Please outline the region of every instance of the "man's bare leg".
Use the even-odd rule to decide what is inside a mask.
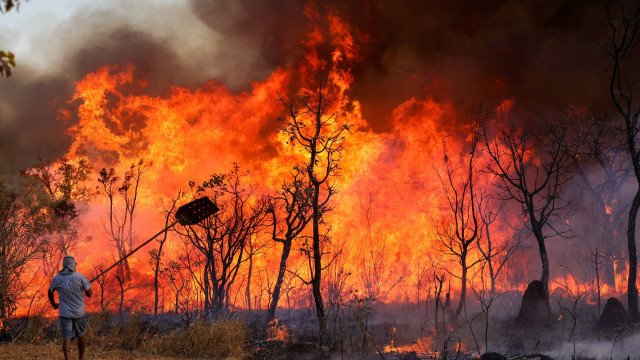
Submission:
[[[69,360],[70,356],[70,349],[71,339],[65,338],[64,337],[62,347],[63,353],[65,360]]]
[[[82,360],[84,359],[84,354],[86,346],[86,338],[84,335],[77,338],[78,340],[79,359]]]

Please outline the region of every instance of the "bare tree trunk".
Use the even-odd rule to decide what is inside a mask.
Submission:
[[[159,279],[160,265],[161,257],[164,241],[162,241],[159,246],[158,252],[155,259],[154,278],[154,317],[157,319],[159,303]],[[166,238],[166,232],[165,234],[165,240]]]
[[[4,296],[0,296],[0,319],[3,321],[7,318],[5,309],[6,307],[4,299]],[[2,323],[3,327],[1,328],[4,328],[4,322]]]
[[[443,284],[445,279],[445,275],[439,276],[437,276],[434,272],[434,277],[437,283],[436,287],[435,298],[435,310],[434,314],[435,326],[436,333],[439,329],[439,325],[438,318],[439,308],[443,306],[441,299],[441,296],[443,288]],[[443,329],[444,327],[444,312],[443,314]]]
[[[635,322],[640,321],[640,314],[638,306],[638,291],[636,282],[637,276],[637,257],[636,242],[635,238],[637,215],[640,208],[640,188],[634,196],[629,212],[629,219],[627,233],[629,260],[628,289],[628,304],[630,319]]]
[[[596,277],[597,300],[597,313],[599,317],[601,310],[601,292],[600,285],[601,281],[600,276],[600,265],[605,261],[602,259],[597,247],[596,246],[593,256],[593,267],[595,271]]]
[[[118,310],[121,321],[122,320],[124,313],[123,311],[124,307],[124,295],[125,291],[124,286],[125,278],[124,280],[124,275],[118,274],[114,277],[116,278],[119,285],[120,291],[120,299],[119,306]]]
[[[268,321],[272,321],[275,317],[275,313],[280,296],[281,289],[285,274],[287,265],[287,260],[290,253],[291,247],[291,242],[285,242],[283,245],[283,251],[281,257],[280,263],[279,270],[276,282],[273,292],[272,299],[268,312]]]
[[[493,254],[492,239],[491,240],[490,228],[489,223],[485,222],[485,228],[487,243],[487,253],[489,257],[486,262],[489,270],[490,282],[490,290],[492,295],[495,291],[496,276],[494,272],[493,262],[491,258]]]
[[[540,236],[536,234],[541,262],[541,281],[543,285],[544,290],[547,297],[549,296],[549,290],[548,286],[549,282],[549,262],[545,244],[544,237]]]
[[[246,300],[247,310],[252,311],[251,290],[251,282],[253,267],[253,243],[250,237],[247,245],[249,245],[248,266],[247,279],[247,283],[245,289],[245,294]]]
[[[209,271],[210,273],[209,266],[210,261],[207,257],[204,268],[203,280],[204,300],[204,305],[205,317],[211,316],[212,305],[211,300],[212,300],[210,295],[211,293],[211,285],[209,277]]]
[[[105,310],[104,299],[104,288],[103,284],[100,284],[100,303],[101,311],[103,311]]]
[[[528,213],[530,220],[533,233],[537,241],[538,245],[539,253],[541,261],[541,276],[540,280],[543,285],[544,292],[547,298],[549,297],[549,287],[548,289],[550,271],[549,270],[549,264],[548,255],[546,249],[545,241],[545,237],[542,230],[540,225],[535,215],[534,210],[533,200],[531,200],[527,203]]]
[[[322,265],[321,260],[322,256],[320,244],[319,222],[321,217],[318,204],[319,190],[319,184],[314,190],[313,213],[313,260],[314,272],[312,280],[312,290],[314,298],[319,325],[319,342],[321,346],[327,343],[329,336],[321,291],[321,285]]]
[[[154,317],[157,319],[159,303],[159,277],[162,254],[164,243],[166,242],[168,235],[168,230],[164,232],[163,239],[159,241],[159,247],[157,253],[155,254],[154,281]],[[178,201],[182,195],[182,192],[179,192],[177,196],[173,201],[171,208],[167,212],[165,218],[165,228],[167,228],[169,224],[171,214],[175,208]]]
[[[603,268],[604,282],[611,287],[615,289],[616,286],[615,271],[613,259],[615,258],[615,252],[614,245],[616,239],[612,230],[613,226],[613,219],[611,215],[607,215],[606,218],[604,233],[606,237],[605,240],[605,260],[603,263]]]
[[[465,304],[466,297],[467,277],[468,268],[466,262],[466,254],[463,254],[461,260],[462,264],[461,283],[461,290],[459,302],[455,314],[456,320],[460,315]]]

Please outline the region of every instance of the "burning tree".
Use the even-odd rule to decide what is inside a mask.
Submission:
[[[291,181],[284,181],[278,194],[271,198],[267,207],[267,212],[271,214],[272,240],[281,243],[283,247],[282,249],[276,282],[273,289],[271,301],[268,312],[268,321],[273,320],[280,296],[281,288],[287,268],[287,262],[292,246],[293,240],[297,238],[311,220],[311,189],[305,175],[305,171],[299,167],[294,167]]]
[[[640,102],[633,96],[638,82],[637,75],[633,71],[637,64],[633,62],[633,52],[638,42],[638,36],[640,32],[640,3],[632,2],[630,7],[621,6],[616,13],[611,7],[611,2],[607,7],[607,18],[610,29],[607,47],[607,52],[612,61],[611,76],[609,86],[609,93],[615,108],[624,121],[624,130],[627,148],[638,187],[632,201],[629,213],[627,232],[627,240],[629,259],[628,290],[627,288],[629,315],[634,322],[640,321],[640,312],[638,306],[637,270],[636,226],[638,212],[640,208],[640,145],[638,137],[640,130]]]
[[[479,138],[477,129],[474,129],[469,151],[464,161],[463,174],[457,174],[445,148],[444,164],[446,173],[443,177],[439,174],[443,190],[452,219],[437,227],[438,240],[447,254],[455,258],[460,267],[460,274],[449,272],[452,276],[458,277],[461,282],[460,298],[454,314],[455,320],[459,317],[465,304],[468,270],[482,260],[468,261],[472,244],[478,239],[480,229],[477,208],[476,190],[477,184],[477,172],[475,168],[478,142]]]
[[[327,324],[321,290],[323,265],[322,260],[322,243],[327,240],[326,235],[321,234],[320,226],[325,213],[330,210],[329,201],[336,191],[334,178],[338,175],[339,164],[345,138],[345,133],[349,130],[349,126],[339,121],[339,110],[337,106],[341,90],[319,75],[317,87],[313,90],[304,89],[290,99],[281,98],[281,102],[285,106],[287,113],[279,118],[284,123],[282,131],[288,135],[293,145],[300,145],[305,154],[305,164],[308,180],[311,186],[312,232],[312,242],[310,255],[313,259],[313,266],[311,270],[311,283],[319,325],[319,344],[325,344],[328,339]]]
[[[230,297],[230,290],[234,283],[241,267],[248,260],[247,251],[248,241],[264,226],[265,210],[265,200],[254,197],[255,187],[242,187],[241,182],[242,175],[237,164],[229,174],[214,174],[207,180],[197,187],[194,182],[189,183],[198,197],[207,195],[216,203],[220,210],[219,212],[196,225],[187,226],[178,231],[204,258],[204,274],[202,278],[204,294],[205,313],[217,318],[229,307]]]
[[[563,185],[572,177],[566,173],[569,156],[564,129],[551,127],[541,130],[537,136],[532,136],[528,130],[519,130],[512,126],[501,131],[494,139],[490,138],[485,124],[483,128],[485,145],[492,162],[486,169],[500,180],[496,184],[501,193],[501,200],[509,200],[517,202],[526,218],[525,224],[537,240],[541,263],[541,281],[545,295],[548,299],[549,263],[545,241],[552,236],[566,236],[568,232],[560,230],[553,221],[558,216],[559,212],[569,206],[568,202],[560,203]]]

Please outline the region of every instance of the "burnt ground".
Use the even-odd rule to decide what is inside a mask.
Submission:
[[[268,335],[264,312],[258,311],[249,312],[237,311],[228,315],[229,320],[214,322],[199,320],[196,313],[186,317],[173,314],[165,314],[155,321],[152,316],[141,314],[127,316],[123,319],[114,314],[92,314],[90,318],[91,338],[89,359],[174,359],[178,358],[239,359],[323,359],[327,355],[332,359],[374,359],[401,360],[434,359],[477,359],[479,351],[485,351],[484,340],[485,317],[471,306],[458,322],[448,320],[436,328],[431,314],[415,304],[373,304],[366,316],[356,317],[347,306],[338,313],[329,308],[329,331],[333,342],[331,346],[320,350],[317,346],[317,323],[313,309],[286,310],[277,312],[284,335],[278,338]],[[632,359],[640,353],[640,329],[634,325],[603,331],[597,330],[597,313],[589,304],[583,304],[576,322],[552,303],[553,318],[546,325],[517,322],[517,311],[510,297],[504,296],[497,315],[489,317],[488,349],[512,359],[628,359]],[[59,349],[60,340],[55,319],[35,318],[15,319],[10,324],[12,331],[0,344],[0,359],[49,359],[62,358]]]

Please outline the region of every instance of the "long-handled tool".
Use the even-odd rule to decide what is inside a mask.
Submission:
[[[176,220],[144,242],[106,269],[89,281],[93,282],[102,276],[153,240],[177,224],[183,225],[193,225],[198,223],[210,216],[219,211],[218,207],[206,196],[188,203],[182,206],[176,211],[175,218]]]

